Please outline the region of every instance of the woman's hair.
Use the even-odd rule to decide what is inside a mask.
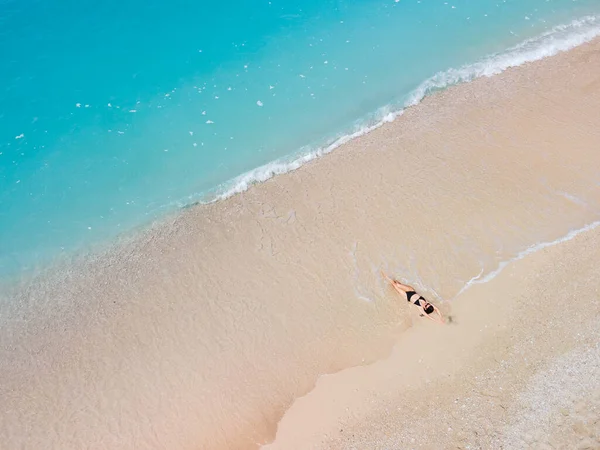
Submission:
[[[434,309],[433,305],[430,304],[425,308],[424,309],[427,314],[430,314],[434,312],[435,311],[435,307]]]

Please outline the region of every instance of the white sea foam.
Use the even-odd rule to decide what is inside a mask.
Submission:
[[[412,94],[405,106],[412,106],[418,104],[424,97],[431,93],[456,84],[468,82],[481,77],[490,77],[501,73],[507,69],[543,59],[571,49],[590,41],[600,35],[600,18],[595,16],[588,16],[565,25],[559,25],[536,37],[527,40],[502,52],[491,55],[475,63],[467,65],[457,69],[450,69],[444,72],[440,72],[424,82]]]
[[[600,221],[596,221],[581,228],[570,231],[568,234],[555,240],[551,241],[538,243],[530,246],[526,249],[518,253],[514,258],[501,262],[495,270],[483,276],[484,272],[483,270],[476,276],[469,280],[462,289],[458,292],[457,297],[475,284],[482,284],[490,281],[500,274],[510,263],[524,258],[529,255],[546,248],[571,240],[580,234],[594,229],[600,226]]]
[[[426,80],[407,96],[407,100],[400,107],[388,106],[381,108],[366,120],[356,125],[352,132],[338,137],[322,147],[300,149],[297,157],[279,159],[245,173],[219,186],[210,201],[218,201],[242,192],[254,184],[263,182],[277,175],[296,170],[304,164],[330,152],[348,142],[373,131],[386,123],[393,121],[402,114],[405,108],[416,105],[422,101],[427,95],[457,84],[469,82],[481,77],[490,77],[511,68],[535,61],[567,51],[592,40],[600,35],[600,16],[587,16],[564,25],[559,25],[536,37],[526,40],[519,44],[504,51],[486,57],[474,63],[440,72]],[[186,204],[197,199],[196,195],[188,198]]]
[[[267,164],[245,173],[237,177],[230,182],[224,184],[219,193],[212,201],[222,200],[245,191],[254,184],[266,181],[274,176],[289,172],[297,169],[307,163],[325,154],[329,153],[340,146],[356,138],[366,134],[382,126],[384,123],[393,121],[403,111],[399,111],[395,113],[390,113],[383,117],[381,120],[370,126],[360,127],[353,133],[342,136],[329,145],[312,150],[307,149],[299,151],[301,156],[290,160],[280,159]]]

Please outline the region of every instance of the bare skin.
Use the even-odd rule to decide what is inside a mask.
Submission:
[[[426,300],[421,296],[417,293],[418,297],[413,296],[410,300],[415,299],[415,300],[409,302],[417,306],[421,311],[421,316],[426,317],[435,322],[444,324],[444,320],[443,316],[437,307]],[[404,284],[396,280],[391,278],[382,272],[384,276],[388,279],[394,288],[404,299],[408,301],[408,292],[417,292],[412,286]],[[430,306],[434,308],[434,312],[437,314],[434,318],[433,313],[429,314],[426,311]],[[416,304],[415,301],[419,301],[419,304]]]

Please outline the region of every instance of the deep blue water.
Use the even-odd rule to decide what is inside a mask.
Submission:
[[[208,198],[235,186],[228,180],[277,159],[308,153],[345,134],[377,122],[389,111],[397,110],[412,100],[416,89],[434,74],[469,64],[547,32],[546,37],[498,58],[436,78],[440,87],[486,72],[512,58],[517,63],[582,35],[591,36],[600,28],[600,3],[596,0],[510,0],[498,1],[375,0],[225,1],[66,1],[0,0],[0,274],[16,273],[43,265],[62,252],[72,252],[107,240],[189,202]],[[552,28],[586,16],[592,17],[563,29]]]

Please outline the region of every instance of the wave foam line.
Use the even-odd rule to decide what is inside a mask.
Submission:
[[[557,245],[561,243],[569,241],[581,234],[594,229],[600,226],[600,221],[596,221],[578,229],[572,230],[566,235],[555,240],[535,244],[520,252],[514,257],[506,261],[501,262],[495,270],[482,277],[484,271],[483,270],[476,276],[469,280],[461,290],[457,293],[456,297],[460,296],[460,295],[472,286],[476,284],[482,284],[490,281],[500,274],[510,263],[520,260],[531,254],[535,253],[543,249]]]
[[[490,77],[501,73],[510,68],[517,67],[527,63],[541,60],[572,49],[585,43],[589,42],[600,35],[600,17],[594,16],[587,16],[565,25],[558,25],[536,37],[528,39],[504,51],[490,55],[473,64],[469,64],[457,69],[452,68],[444,72],[438,73],[421,84],[412,94],[406,106],[413,106],[419,103],[424,98],[432,93],[457,84],[466,83],[482,77]]]
[[[330,143],[316,149],[306,147],[299,149],[300,156],[294,159],[282,158],[247,172],[217,187],[211,200],[201,203],[210,203],[228,198],[249,189],[252,185],[266,181],[275,176],[296,170],[305,164],[330,152],[350,141],[373,131],[387,123],[392,122],[403,113],[406,108],[417,105],[428,95],[455,85],[469,82],[482,77],[490,77],[501,73],[510,68],[536,61],[567,51],[592,40],[600,35],[600,16],[587,16],[564,25],[558,25],[538,36],[525,41],[504,51],[490,55],[474,63],[463,66],[457,69],[452,68],[436,74],[422,83],[407,96],[407,100],[399,108],[391,104],[381,108],[361,123],[357,124],[352,132],[336,138]],[[188,205],[200,197],[206,199],[206,195],[194,195],[187,198],[183,205]]]

